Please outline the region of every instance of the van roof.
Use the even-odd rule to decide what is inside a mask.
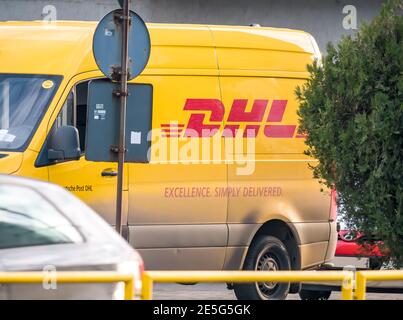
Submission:
[[[307,33],[295,30],[259,27],[222,26],[179,24],[159,24],[149,23],[148,27],[150,32],[152,46],[151,55],[146,71],[169,69],[217,69],[217,64],[224,69],[266,69],[276,67],[268,58],[256,65],[256,57],[247,59],[249,52],[280,52],[302,56],[312,61],[312,56],[317,55],[314,39]],[[0,73],[61,74],[67,76],[98,69],[92,54],[92,39],[97,22],[66,21],[49,22],[37,21],[26,22],[9,21],[0,23]],[[222,51],[223,55],[231,48],[244,56],[240,61],[228,64],[229,58],[221,61],[217,59],[215,50]],[[305,59],[301,70],[290,71],[302,71],[306,64]]]

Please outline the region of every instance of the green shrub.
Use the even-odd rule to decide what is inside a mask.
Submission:
[[[402,69],[403,57],[403,20],[402,16],[403,0],[393,0],[384,5],[381,14],[369,24],[362,26],[354,37],[345,37],[335,46],[329,43],[322,67],[318,63],[308,66],[310,78],[306,85],[296,90],[297,97],[300,103],[300,132],[307,134],[307,154],[319,160],[319,164],[313,168],[315,177],[329,187],[337,187],[339,209],[350,227],[354,226],[369,237],[382,237],[388,252],[398,265],[403,265],[403,164],[403,73]]]

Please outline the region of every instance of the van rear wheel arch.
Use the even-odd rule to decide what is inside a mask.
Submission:
[[[248,251],[260,236],[272,236],[278,238],[286,246],[288,253],[290,257],[291,267],[292,270],[301,270],[301,263],[300,250],[298,245],[300,242],[299,237],[297,231],[284,221],[276,219],[265,222],[256,232],[249,244]],[[242,262],[242,266],[244,265],[247,252],[244,257]]]

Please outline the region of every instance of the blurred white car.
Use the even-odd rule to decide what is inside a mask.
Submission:
[[[48,272],[85,270],[86,271],[116,271],[133,272],[137,280],[135,285],[138,289],[141,285],[141,276],[143,269],[143,262],[138,253],[89,207],[70,193],[58,186],[30,179],[0,175],[0,271],[43,271]],[[0,299],[118,299],[123,297],[123,284],[106,283],[80,284],[58,284],[54,285],[32,284],[0,284]]]

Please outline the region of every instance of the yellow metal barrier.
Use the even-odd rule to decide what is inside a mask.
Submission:
[[[353,300],[353,271],[149,271],[144,273],[142,284],[142,299],[147,300],[152,300],[153,282],[168,283],[173,283],[178,282],[183,283],[206,282],[229,282],[234,283],[257,282],[266,282],[270,281],[281,282],[317,282],[321,281],[338,282],[342,282],[342,300]]]
[[[403,270],[374,270],[372,271],[360,271],[356,273],[356,286],[355,299],[360,300],[365,300],[366,296],[366,287],[367,281],[384,281],[403,280]]]
[[[87,271],[83,272],[79,271],[55,271],[51,276],[53,280],[59,283],[100,283],[123,282],[125,285],[125,292],[124,296],[125,300],[132,300],[134,296],[134,274],[116,272],[100,271],[91,272]],[[42,272],[0,272],[0,283],[40,283],[49,280],[50,276],[48,272]]]
[[[354,273],[351,271],[149,271],[143,273],[142,284],[142,299],[147,300],[152,300],[153,286],[154,282],[166,283],[223,282],[233,282],[237,283],[258,282],[266,282],[270,281],[279,282],[341,282],[342,286],[342,300],[353,300],[353,279]],[[134,274],[102,271],[91,272],[69,271],[62,271],[60,272],[55,272],[51,279],[59,283],[100,283],[123,282],[125,285],[125,300],[132,300],[134,296]],[[356,282],[355,299],[360,300],[365,300],[366,294],[366,285],[367,281],[382,281],[403,280],[403,270],[386,270],[384,271],[362,271],[356,272]],[[40,283],[49,279],[49,272],[0,272],[0,283]]]

